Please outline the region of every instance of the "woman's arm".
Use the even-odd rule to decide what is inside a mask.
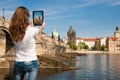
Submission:
[[[43,22],[39,29],[39,33],[41,33],[44,28],[46,25],[46,24],[47,23]]]
[[[46,23],[44,21],[41,26],[40,25],[38,33],[41,33],[44,28],[46,25]],[[34,27],[34,23],[33,22],[30,24],[33,28]]]

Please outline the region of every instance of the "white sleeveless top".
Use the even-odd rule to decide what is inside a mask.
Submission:
[[[35,43],[34,36],[39,33],[38,32],[39,29],[35,27],[28,26],[24,37],[22,41],[16,42],[14,42],[14,43],[16,47],[16,56],[15,61],[30,61],[37,60],[37,57],[35,47]]]

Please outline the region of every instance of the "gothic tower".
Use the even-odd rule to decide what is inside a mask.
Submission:
[[[68,32],[67,33],[68,39],[68,43],[72,42],[72,43],[76,44],[76,32],[77,31],[73,30],[72,25],[71,25]]]

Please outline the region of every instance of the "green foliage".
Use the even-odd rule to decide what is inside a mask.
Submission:
[[[102,51],[105,51],[106,50],[106,46],[102,45],[101,48]]]
[[[79,44],[78,44],[80,49],[83,49],[85,44],[84,42],[79,42]]]
[[[84,43],[85,42],[81,42],[78,44],[80,49],[89,49],[89,46]]]
[[[70,48],[74,49],[75,50],[79,49],[77,48],[79,47],[75,44],[71,42],[69,44]]]
[[[94,47],[91,49],[95,50],[98,50],[98,48],[95,44]]]
[[[79,49],[78,48],[78,46],[74,45],[73,48],[75,50]]]
[[[89,49],[88,45],[86,45],[85,44],[84,49]]]

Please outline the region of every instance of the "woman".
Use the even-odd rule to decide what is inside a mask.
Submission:
[[[13,76],[14,80],[23,80],[25,76],[26,80],[37,80],[38,69],[39,67],[38,68],[38,64],[35,48],[35,43],[34,36],[41,32],[45,26],[45,23],[43,22],[42,26],[39,27],[41,28],[33,27],[34,26],[29,24],[29,10],[26,8],[22,6],[21,6],[17,8],[12,17],[10,25],[9,30],[11,34],[12,39],[14,42],[16,49],[16,54],[14,66],[14,74]]]

